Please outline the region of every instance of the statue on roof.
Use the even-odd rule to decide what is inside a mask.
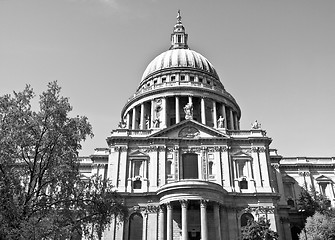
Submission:
[[[255,121],[252,125],[251,129],[260,129],[261,128],[261,124],[257,122],[259,121],[256,120]]]

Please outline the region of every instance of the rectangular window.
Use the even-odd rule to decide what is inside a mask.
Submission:
[[[171,76],[171,81],[175,81],[175,76]]]
[[[184,81],[185,80],[185,76],[183,75],[181,75],[180,78],[181,81]]]
[[[190,81],[193,82],[194,82],[194,76],[190,76]]]
[[[166,77],[162,78],[162,83],[166,82],[166,78],[164,78]]]
[[[134,161],[134,177],[139,176],[143,175],[141,173],[142,161]]]
[[[247,165],[245,160],[238,160],[237,163],[237,174],[238,176],[236,177],[248,177]]]

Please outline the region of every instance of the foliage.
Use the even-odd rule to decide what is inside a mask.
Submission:
[[[319,212],[317,212],[312,216],[307,218],[306,224],[305,225],[305,229],[300,233],[299,238],[301,240],[334,240],[335,238],[335,215],[330,213],[325,213],[323,214]]]
[[[270,224],[269,220],[264,220],[266,219],[260,217],[258,221],[250,220],[249,219],[248,224],[241,229],[242,240],[277,240],[278,238],[278,234],[272,230],[270,228]]]
[[[304,217],[313,216],[313,214],[317,211],[322,212],[320,213],[326,212],[328,211],[330,207],[330,202],[328,198],[327,200],[327,197],[323,195],[318,193],[312,186],[308,192],[305,188],[304,189],[303,187],[298,200],[298,203],[300,207],[300,211],[303,215]]]
[[[72,107],[66,98],[60,95],[60,88],[56,82],[50,82],[47,90],[40,95],[39,111],[32,111],[31,103],[35,96],[32,88],[28,86],[21,92],[14,92],[13,96],[9,95],[0,96],[0,239],[57,239],[64,238],[71,239],[78,233],[91,234],[96,232],[98,236],[111,220],[113,214],[122,216],[125,212],[121,200],[112,189],[109,183],[99,178],[88,179],[84,182],[80,179],[78,152],[81,148],[80,142],[84,141],[87,137],[93,136],[91,126],[86,117],[69,117]]]

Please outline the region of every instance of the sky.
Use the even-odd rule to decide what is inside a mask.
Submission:
[[[86,115],[92,124],[95,137],[86,141],[80,155],[87,156],[93,153],[95,148],[107,146],[106,139],[117,126],[120,119],[120,113],[128,98],[134,93],[149,62],[170,46],[170,35],[176,22],[177,10],[181,9],[182,21],[189,35],[188,46],[206,57],[214,66],[226,90],[234,96],[242,111],[241,129],[250,129],[251,123],[257,119],[273,140],[271,147],[278,150],[278,154],[288,157],[335,157],[335,132],[335,80],[335,0],[329,0],[182,0],[0,0],[0,95],[23,90],[26,84],[30,84],[38,95],[46,89],[48,82],[57,80],[62,89],[62,94],[70,99],[73,109],[73,115]]]

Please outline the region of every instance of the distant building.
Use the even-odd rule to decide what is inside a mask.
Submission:
[[[215,239],[230,240],[239,239],[241,226],[245,225],[250,218],[256,219],[263,216],[270,220],[272,229],[278,232],[281,240],[296,239],[296,234],[301,229],[301,216],[298,211],[297,200],[302,186],[313,186],[328,197],[334,206],[334,158],[283,158],[270,148],[271,140],[257,121],[247,130],[240,130],[241,110],[234,98],[225,89],[213,65],[204,56],[188,48],[188,37],[178,12],[177,22],[171,35],[171,44],[170,49],[160,54],[147,66],[136,92],[127,102],[121,112],[121,121],[118,128],[107,138],[108,148],[97,149],[89,159],[83,159],[82,170],[86,175],[97,174],[110,179],[119,193],[125,198],[125,204],[131,210],[128,221],[114,223],[104,234],[104,239],[117,240],[192,240],[211,240]]]

